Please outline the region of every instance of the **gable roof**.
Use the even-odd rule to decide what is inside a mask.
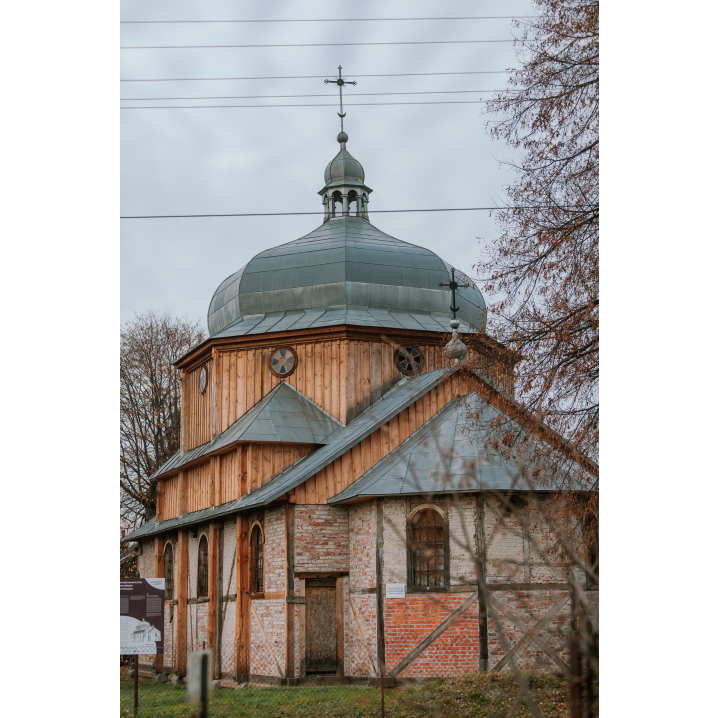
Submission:
[[[482,490],[529,490],[517,461],[505,459],[496,453],[487,453],[485,445],[493,421],[501,415],[506,420],[505,415],[478,394],[473,393],[463,398],[456,397],[415,433],[340,493],[329,499],[327,503],[334,504],[356,499],[382,496],[458,492],[474,492]],[[560,486],[554,482],[549,485],[533,486],[534,490],[554,490]],[[569,460],[569,470],[579,470],[579,465]],[[547,450],[534,441],[534,450]],[[469,420],[469,415],[477,417],[478,421]]]
[[[202,457],[227,447],[236,442],[262,442],[320,444],[344,425],[287,382],[283,381],[215,439],[187,452],[182,455],[178,452],[160,467],[150,478],[154,479]]]
[[[342,426],[325,439],[324,444],[305,456],[263,487],[252,493],[219,506],[203,509],[158,523],[155,516],[126,537],[122,541],[132,541],[164,531],[229,515],[241,510],[270,503],[302,483],[350,449],[458,370],[458,365],[409,378],[405,376],[380,399],[354,419],[349,425]]]
[[[241,498],[238,502],[238,508],[242,509],[266,504],[296,487],[338,458],[456,371],[459,366],[453,366],[413,377],[406,377],[396,384],[379,400],[358,416],[349,424],[339,429],[330,436],[323,445],[298,461],[273,480],[258,490]]]

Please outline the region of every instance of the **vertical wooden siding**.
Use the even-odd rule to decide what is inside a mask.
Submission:
[[[341,340],[299,344],[293,345],[297,353],[298,362],[297,369],[286,381],[343,423],[349,421],[375,401],[395,383],[402,378],[393,363],[394,347],[384,343]],[[269,372],[270,348],[220,352],[217,360],[220,383],[218,433],[223,432],[282,381]],[[419,345],[426,358],[424,373],[441,367],[441,348]],[[188,445],[191,449],[198,444]]]
[[[297,504],[326,504],[328,499],[342,491],[403,442],[446,405],[455,396],[468,394],[468,385],[466,379],[453,375],[447,379],[401,412],[386,424],[380,427],[364,440],[299,486],[293,491]]]
[[[260,488],[312,450],[313,445],[297,444],[272,444],[250,443],[241,445],[236,449],[219,457],[219,487],[214,487],[219,499],[214,504],[218,505],[240,498],[245,493],[250,493]],[[186,470],[187,512],[212,507],[212,484],[211,459],[205,464]],[[158,510],[162,521],[181,516],[181,485],[179,475],[166,479],[160,479],[158,489],[159,503]]]
[[[187,511],[191,512],[211,507],[212,503],[211,486],[211,460],[206,463],[187,470]]]
[[[210,360],[203,365],[207,367],[208,375],[207,389],[203,395],[198,385],[201,366],[186,374],[183,389],[186,395],[182,403],[182,410],[188,413],[188,417],[183,417],[184,435],[184,447],[187,451],[211,440],[211,391],[214,361]]]

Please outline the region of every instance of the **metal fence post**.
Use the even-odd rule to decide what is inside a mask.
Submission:
[[[206,676],[209,668],[208,663],[208,657],[206,653],[203,653],[201,657],[201,688],[200,686],[201,704],[199,718],[207,718],[208,714],[208,696]]]
[[[138,715],[138,684],[139,662],[139,655],[136,653],[134,661],[134,677],[133,675],[134,683],[134,715]]]

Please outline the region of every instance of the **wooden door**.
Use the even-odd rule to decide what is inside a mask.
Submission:
[[[337,635],[335,614],[336,610],[336,582],[332,580],[316,580],[307,580],[306,587],[306,674],[336,673],[338,665],[337,654]]]

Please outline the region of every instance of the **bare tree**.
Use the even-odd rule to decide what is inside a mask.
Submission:
[[[156,487],[148,479],[157,468],[179,450],[180,430],[181,381],[179,372],[173,367],[173,362],[206,338],[200,323],[176,317],[168,313],[160,314],[151,310],[135,315],[134,319],[125,323],[121,330],[120,397],[120,463],[121,523],[124,528],[132,528],[155,515]]]
[[[487,123],[493,136],[521,152],[518,162],[506,162],[516,173],[516,181],[507,188],[509,208],[497,212],[501,236],[489,245],[489,256],[475,267],[486,279],[484,286],[491,300],[489,331],[521,357],[515,369],[516,393],[525,417],[523,432],[501,435],[495,443],[520,453],[538,433],[544,441],[566,443],[565,465],[553,465],[533,472],[533,482],[561,477],[562,488],[574,490],[573,501],[562,501],[561,512],[575,519],[562,522],[568,533],[591,523],[593,533],[597,533],[597,506],[599,434],[598,365],[599,354],[598,325],[599,192],[598,173],[599,3],[595,0],[535,0],[539,16],[529,21],[516,21],[519,66],[511,75],[508,90],[498,93],[488,104],[487,112],[499,117]],[[588,468],[578,477],[566,468],[571,459]]]

